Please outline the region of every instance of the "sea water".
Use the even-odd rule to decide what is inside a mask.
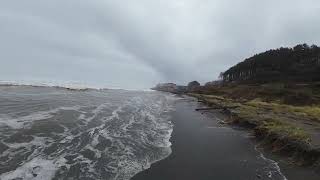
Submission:
[[[41,180],[52,179],[110,179],[125,180],[129,179],[137,173],[149,167],[151,163],[167,157],[171,152],[169,141],[173,127],[170,116],[175,98],[171,95],[150,91],[102,90],[70,90],[62,88],[22,86],[0,86],[0,180],[17,179],[37,179]]]

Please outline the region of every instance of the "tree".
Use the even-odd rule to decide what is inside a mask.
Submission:
[[[188,83],[187,90],[190,91],[195,91],[196,90],[201,86],[199,82],[195,81],[191,81],[193,82]]]
[[[319,67],[320,57],[320,48],[315,45],[310,46],[306,44],[300,44],[292,48],[282,48],[267,51],[263,53],[257,54],[245,60],[230,68],[226,71],[220,74],[223,80],[227,82],[235,81],[242,82],[260,82],[283,81],[314,81],[315,79],[319,79],[319,75],[317,67]]]

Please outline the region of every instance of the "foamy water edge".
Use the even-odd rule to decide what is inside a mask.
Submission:
[[[44,157],[38,152],[33,152],[33,154],[16,169],[13,171],[7,172],[0,175],[0,179],[11,179],[15,178],[32,179],[52,179],[60,168],[64,166],[68,166],[64,157],[64,154],[54,158]],[[162,107],[152,114],[147,111],[142,111],[142,117],[147,117],[156,124],[161,129],[166,132],[161,141],[154,145],[163,148],[163,154],[156,159],[148,159],[142,164],[135,164],[135,162],[122,162],[124,163],[131,164],[128,170],[131,173],[127,175],[121,174],[117,175],[114,179],[129,179],[138,173],[150,167],[154,163],[167,157],[171,154],[171,144],[170,140],[173,129],[173,125],[168,116],[161,120],[154,115],[158,115],[162,112],[170,113],[173,109],[171,105],[166,105],[166,107]],[[0,116],[0,126],[6,126],[12,129],[30,128],[32,124],[47,118],[51,118],[54,114],[64,110],[70,110],[80,112],[83,107],[79,106],[67,106],[49,110],[51,111],[42,111],[25,116],[15,118],[8,116]],[[26,143],[6,143],[6,145],[12,149],[17,149],[21,147],[30,148],[33,146],[42,146],[44,149],[44,144],[48,144],[53,143],[51,138],[44,138],[34,137],[33,141]],[[102,127],[95,127],[91,132],[93,142],[84,148],[93,150],[98,158],[102,154],[94,150],[95,145],[98,143],[98,135],[103,135],[110,136],[105,133]],[[91,117],[79,116],[79,120],[90,122],[109,105],[107,104],[101,104],[92,111],[93,115]],[[104,121],[108,121],[119,118],[119,114],[122,110],[128,104],[124,104],[113,111],[111,116],[106,118]],[[62,144],[70,142],[78,135],[70,135],[64,134],[65,138],[60,141]],[[133,98],[131,103],[146,103],[140,98]],[[166,95],[166,101],[170,101],[169,104],[176,99],[170,95]],[[89,165],[91,162],[83,157],[82,162],[88,161]],[[122,127],[125,131],[129,125]],[[6,151],[5,153],[11,153]],[[98,134],[94,134],[98,132]]]

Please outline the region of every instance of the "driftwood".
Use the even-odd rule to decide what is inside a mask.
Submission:
[[[232,109],[240,107],[238,106],[222,106],[220,107],[214,107],[204,108],[200,108],[194,109],[197,111],[210,110],[221,109],[225,110],[228,109]]]

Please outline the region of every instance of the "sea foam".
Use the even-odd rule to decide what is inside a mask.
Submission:
[[[89,178],[93,179],[128,180],[137,173],[149,167],[153,163],[169,156],[171,152],[171,147],[170,139],[173,127],[170,115],[173,108],[174,96],[157,92],[148,91],[96,90],[84,92],[65,91],[57,88],[32,88],[20,86],[9,91],[15,93],[9,93],[7,88],[0,89],[0,99],[9,100],[5,105],[10,104],[6,108],[0,109],[0,131],[4,134],[0,138],[1,143],[6,147],[0,157],[5,160],[0,163],[0,168],[5,169],[0,178],[5,180],[17,178],[26,179],[50,179],[54,178],[61,179],[84,179]]]

